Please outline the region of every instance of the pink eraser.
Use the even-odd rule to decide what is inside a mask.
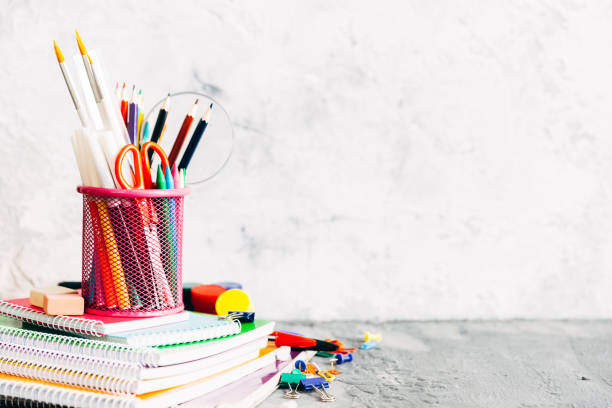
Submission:
[[[48,315],[82,315],[84,312],[84,298],[75,294],[44,294],[43,305],[44,312]]]

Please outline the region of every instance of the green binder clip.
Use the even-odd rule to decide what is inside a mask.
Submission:
[[[301,394],[297,390],[301,380],[306,378],[306,375],[301,373],[299,369],[294,369],[289,373],[283,373],[281,376],[280,383],[281,387],[286,385],[289,389],[284,395],[285,398],[295,399],[300,398]],[[294,387],[291,386],[294,385]]]

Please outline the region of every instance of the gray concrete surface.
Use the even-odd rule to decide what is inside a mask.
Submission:
[[[356,346],[361,344],[361,338],[366,330],[383,333],[383,341],[378,348],[367,351],[358,350],[353,362],[338,367],[342,372],[332,384],[330,392],[336,395],[337,401],[326,405],[341,407],[520,407],[528,408],[553,407],[612,407],[612,321],[539,321],[471,322],[397,322],[374,324],[357,322],[329,323],[297,323],[279,322],[277,327],[321,338],[334,337]],[[323,404],[313,393],[305,393],[297,402],[298,408],[319,407]],[[282,397],[282,391],[278,390],[259,407],[263,408],[280,407],[288,401]],[[317,357],[315,361],[321,364],[325,361]]]

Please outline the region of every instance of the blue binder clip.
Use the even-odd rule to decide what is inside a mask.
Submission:
[[[327,402],[335,401],[336,397],[328,392],[324,389],[329,388],[329,383],[322,377],[314,377],[310,378],[302,379],[300,383],[304,389],[308,391],[315,390],[319,394],[322,401]]]
[[[236,320],[240,321],[242,323],[253,323],[255,319],[255,313],[253,312],[231,311],[229,313],[228,311],[227,319]]]

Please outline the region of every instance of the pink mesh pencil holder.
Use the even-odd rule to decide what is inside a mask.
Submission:
[[[157,316],[181,312],[184,308],[182,294],[182,249],[184,197],[190,192],[190,188],[159,190],[120,190],[80,186],[76,190],[83,195],[82,287],[82,295],[85,300],[85,312],[93,314],[110,316],[133,317]]]

